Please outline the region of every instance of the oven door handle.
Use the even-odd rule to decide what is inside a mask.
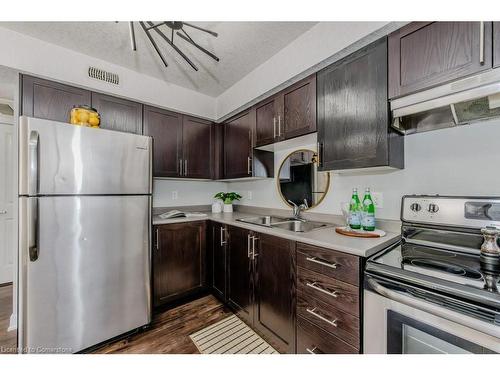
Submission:
[[[372,289],[381,295],[389,299],[400,303],[417,309],[439,317],[445,319],[450,320],[455,320],[450,315],[445,313],[441,308],[435,306],[430,302],[425,302],[418,299],[414,297],[410,297],[392,290],[388,288],[383,286],[378,282],[374,278],[367,275],[366,277],[369,285]]]

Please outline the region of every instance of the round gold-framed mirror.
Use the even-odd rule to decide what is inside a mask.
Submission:
[[[292,152],[284,158],[280,166],[277,177],[277,188],[280,195],[284,202],[290,207],[294,206],[290,201],[297,205],[306,204],[309,209],[318,206],[324,199],[329,190],[331,177],[329,172],[324,172],[318,171],[318,159],[317,152],[309,149],[300,149]]]

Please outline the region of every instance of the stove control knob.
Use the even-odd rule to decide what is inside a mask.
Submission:
[[[428,208],[428,212],[433,213],[437,213],[439,210],[439,206],[436,204],[431,204],[433,203],[429,204]]]
[[[421,205],[418,203],[413,203],[412,205],[411,203],[410,209],[414,212],[419,212],[421,209]]]

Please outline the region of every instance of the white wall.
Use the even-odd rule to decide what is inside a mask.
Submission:
[[[161,107],[210,119],[215,119],[215,98],[163,81],[105,61],[52,44],[0,27],[0,36],[2,51],[0,55],[0,64],[24,72],[71,84],[136,100]],[[89,66],[94,66],[120,75],[120,84],[117,86],[89,78],[87,70]]]
[[[272,89],[280,85],[330,57],[364,37],[388,25],[388,22],[320,22],[288,45],[220,95],[217,99],[217,119],[224,116]],[[374,34],[372,39],[379,38]],[[358,47],[350,46],[356,50]]]
[[[387,219],[399,219],[401,197],[406,194],[477,195],[493,195],[500,196],[500,119],[487,122],[411,135],[405,137],[405,169],[394,172],[381,174],[345,175],[333,174],[330,191],[322,203],[313,212],[340,214],[340,204],[350,199],[352,188],[363,189],[370,186],[373,191],[383,193],[384,207],[377,210],[377,217]],[[264,207],[279,208],[287,207],[281,200],[277,192],[276,183],[273,179],[260,181],[230,183],[228,189],[240,192],[243,196],[248,196],[248,191],[252,191],[253,200],[243,199],[241,204]],[[275,154],[276,169],[288,152],[292,150]]]
[[[205,181],[181,181],[171,180],[155,179],[154,182],[153,207],[185,206],[198,205],[205,205],[213,203],[213,196],[220,191],[226,191],[227,187],[227,184],[223,182]],[[173,199],[173,192],[177,192],[177,199]]]

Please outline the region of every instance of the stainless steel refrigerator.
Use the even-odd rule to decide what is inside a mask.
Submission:
[[[152,142],[150,137],[112,131],[82,127],[40,119],[21,117],[19,127],[19,318],[18,327],[19,348],[26,352],[77,352],[149,323],[151,315],[150,290],[150,258],[152,171]]]

